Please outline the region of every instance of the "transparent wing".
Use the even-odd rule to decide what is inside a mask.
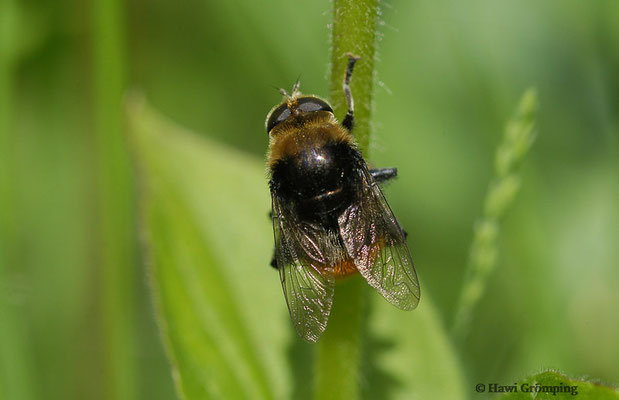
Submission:
[[[371,176],[364,161],[360,161],[359,173],[363,183],[363,191],[360,201],[350,206],[338,219],[340,233],[349,254],[361,274],[373,288],[379,291],[384,298],[397,307],[404,310],[412,310],[417,306],[420,296],[420,287],[412,259],[402,230],[394,216],[380,188]]]
[[[282,285],[291,318],[298,334],[307,341],[316,342],[325,330],[333,301],[335,281],[330,255],[332,246],[332,240],[327,232],[320,227],[298,221],[293,213],[282,207],[276,195],[272,195],[273,217],[273,224],[275,239],[275,255]]]

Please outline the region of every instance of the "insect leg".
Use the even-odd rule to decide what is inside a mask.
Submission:
[[[272,258],[270,262],[270,266],[276,269],[278,269],[275,253],[275,249],[274,249]],[[273,212],[271,209],[268,213],[268,217],[272,220],[273,218]]]
[[[388,181],[396,177],[397,177],[397,168],[378,168],[374,169],[370,169],[370,173],[373,179],[378,183],[383,183]],[[397,221],[401,231],[402,231],[405,240],[409,234],[404,230],[399,221]]]
[[[270,264],[270,266],[276,269],[278,269],[278,267],[275,254],[275,248],[273,254]]]
[[[388,181],[396,177],[397,175],[397,168],[377,168],[375,169],[371,169],[370,172],[371,176],[373,177],[376,182],[381,183]]]
[[[343,84],[343,88],[346,100],[348,106],[348,110],[342,124],[347,130],[351,131],[353,127],[354,123],[354,103],[350,88],[350,81],[351,77],[354,67],[355,63],[361,58],[350,53],[346,53],[349,59]]]

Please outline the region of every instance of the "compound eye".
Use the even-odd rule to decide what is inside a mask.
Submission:
[[[270,112],[266,125],[267,129],[268,134],[274,127],[287,119],[291,114],[288,108],[287,103],[283,103],[276,108]]]
[[[327,111],[332,113],[333,111],[330,105],[323,100],[316,97],[309,96],[307,97],[303,97],[298,99],[298,109],[303,112],[308,112]]]

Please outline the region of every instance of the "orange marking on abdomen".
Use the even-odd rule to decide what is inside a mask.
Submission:
[[[358,272],[358,270],[354,263],[353,258],[347,258],[335,265],[334,270],[334,275],[336,279],[345,278]],[[380,252],[381,248],[385,245],[384,240],[380,240],[380,241],[372,246],[370,252],[369,260],[372,260],[372,264],[376,261],[376,257],[378,257]]]
[[[334,268],[334,274],[336,279],[340,278],[344,278],[354,274],[358,272],[358,271],[352,259],[348,258],[338,263]]]

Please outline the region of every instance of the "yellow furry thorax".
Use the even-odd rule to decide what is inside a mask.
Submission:
[[[271,168],[282,158],[296,155],[301,151],[310,147],[320,147],[331,142],[342,142],[350,144],[352,146],[356,146],[354,139],[347,129],[342,126],[331,112],[325,111],[320,111],[291,117],[274,127],[269,134],[269,150],[267,156],[269,168]]]

